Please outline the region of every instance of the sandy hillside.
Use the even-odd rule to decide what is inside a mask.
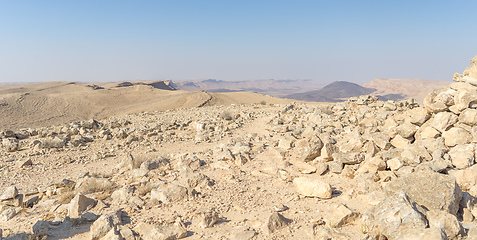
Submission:
[[[442,81],[419,79],[381,79],[377,78],[367,83],[362,85],[363,87],[376,89],[376,91],[370,94],[374,95],[378,95],[382,96],[395,94],[402,95],[402,99],[406,99],[413,98],[417,100],[417,102],[422,103],[424,98],[430,93],[435,90],[448,86],[452,82],[448,81]]]
[[[136,85],[124,87],[117,87],[118,84],[104,84],[103,89],[96,89],[88,84],[69,82],[48,82],[22,85],[0,86],[0,128],[14,129],[44,126],[94,118],[99,118],[148,111],[162,111],[170,109],[196,107],[204,105],[213,105],[251,103],[257,103],[263,101],[270,103],[282,103],[288,101],[257,94],[244,92],[238,93],[226,93],[222,94],[199,91],[195,92],[162,90],[146,85]]]

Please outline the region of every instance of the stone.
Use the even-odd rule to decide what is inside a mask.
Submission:
[[[39,220],[32,226],[32,230],[35,236],[42,236],[47,235],[48,231],[52,228],[52,225],[50,225],[51,222]]]
[[[119,204],[128,202],[132,197],[134,192],[134,187],[130,185],[126,185],[114,191],[111,196],[112,199],[115,204]]]
[[[83,212],[94,207],[96,205],[97,201],[97,200],[90,198],[87,197],[80,193],[79,192],[71,201],[68,210],[68,216],[75,218],[76,218],[80,217]]]
[[[180,201],[188,196],[188,189],[182,186],[172,184],[172,185],[167,186],[154,189],[151,192],[151,200],[162,201],[160,202],[166,203],[170,203]]]
[[[438,137],[442,134],[439,131],[432,127],[428,126],[429,127],[422,127],[419,132],[419,137],[422,139],[433,139]]]
[[[330,171],[330,172],[338,174],[342,173],[342,172],[344,168],[344,164],[338,161],[334,161],[329,163],[328,164],[328,168]]]
[[[183,224],[176,223],[174,224],[165,225],[161,226],[157,226],[153,227],[150,231],[145,234],[141,236],[143,240],[168,240],[185,238],[187,235],[187,231]]]
[[[447,212],[436,210],[432,210],[428,212],[427,211],[426,215],[429,222],[429,226],[432,227],[440,229],[444,232],[449,239],[454,239],[459,235],[462,233],[463,229],[460,223],[457,218],[453,215]]]
[[[387,167],[391,170],[394,171],[400,170],[399,169],[404,166],[403,162],[398,158],[394,158],[389,160],[386,162]]]
[[[453,169],[448,171],[449,175],[455,178],[457,183],[462,190],[467,191],[477,184],[477,164],[472,166],[461,170],[457,169]]]
[[[277,212],[275,212],[271,214],[268,219],[264,226],[264,232],[270,234],[288,225],[291,221],[291,220],[284,217],[284,216]]]
[[[371,135],[371,140],[382,150],[387,150],[392,147],[391,143],[390,142],[390,136],[387,134],[378,132]]]
[[[31,159],[29,158],[24,158],[26,159],[22,159],[17,162],[16,165],[18,168],[22,168],[24,167],[33,165],[33,163]]]
[[[447,240],[449,239],[441,229],[437,228],[427,228],[423,229],[419,228],[414,228],[410,227],[408,228],[402,229],[399,231],[394,235],[389,237],[388,240],[424,240],[422,239],[431,240]]]
[[[320,159],[324,162],[332,161],[333,159],[332,154],[336,153],[338,150],[338,148],[334,145],[336,144],[329,143],[325,143],[321,150],[321,152]]]
[[[430,126],[442,133],[445,131],[458,121],[458,116],[450,112],[438,112],[432,119],[428,120],[430,121]]]
[[[473,126],[477,125],[477,109],[466,109],[460,113],[459,118],[459,122],[462,123],[472,126]]]
[[[302,195],[310,197],[317,197],[327,199],[331,198],[332,194],[332,190],[331,186],[327,183],[321,181],[321,180],[303,177],[298,177],[293,180],[293,184],[294,184],[298,192]]]
[[[418,209],[416,203],[411,200],[405,192],[401,191],[400,190],[382,201],[377,205],[370,208],[367,211],[363,216],[362,221],[362,227],[364,232],[378,232],[390,239],[397,234],[404,228],[415,228],[420,230],[424,230],[427,227],[428,223],[424,215]]]
[[[83,219],[84,219],[89,222],[93,222],[99,218],[99,216],[91,212],[86,212],[81,215],[82,220]]]
[[[357,171],[358,174],[369,173],[376,173],[377,171],[381,171],[386,169],[387,166],[385,161],[379,156],[376,156],[369,159],[367,159],[362,163],[360,168]]]
[[[119,232],[121,237],[125,240],[136,240],[136,238],[133,231],[128,227],[124,226],[119,226]]]
[[[4,223],[5,222],[11,219],[19,213],[19,212],[18,208],[7,208],[7,209],[1,212],[0,217],[0,221],[1,219]]]
[[[353,152],[347,153],[337,152],[332,154],[332,157],[334,161],[339,162],[343,164],[348,164],[352,165],[354,164],[358,164],[364,161],[365,157],[364,155],[359,152]]]
[[[20,234],[16,234],[7,238],[3,238],[3,240],[30,240],[31,238],[32,237],[28,234],[24,233],[18,233]]]
[[[403,191],[413,200],[420,205],[422,205],[429,209],[442,210],[455,215],[459,209],[459,205],[462,195],[462,191],[458,185],[454,177],[430,171],[426,171],[422,172],[415,172],[393,180],[387,184],[386,184],[384,188],[389,197],[397,192]]]
[[[293,150],[297,159],[306,162],[312,161],[313,160],[320,155],[322,147],[323,147],[323,143],[319,137],[315,135],[312,136],[312,137],[300,139],[295,142],[295,147]]]
[[[431,116],[430,114],[425,108],[421,107],[417,107],[409,111],[409,119],[410,123],[420,126],[426,122],[430,117]]]
[[[111,230],[115,230],[116,226],[121,225],[122,225],[121,215],[121,211],[113,211],[102,215],[91,225],[90,229],[91,235],[91,239],[94,240],[100,239],[108,234]]]
[[[3,138],[2,141],[2,145],[5,151],[8,152],[13,152],[19,150],[19,146],[18,141],[16,138]]]
[[[18,188],[17,190],[16,186],[11,186],[7,188],[0,197],[0,201],[6,200],[7,199],[11,199],[15,198],[18,194]]]
[[[353,211],[346,206],[347,205],[340,204],[337,206],[335,206],[332,212],[332,216],[329,225],[334,228],[338,228],[350,223],[357,219],[357,218],[361,216],[358,212]]]
[[[462,128],[458,127],[453,127],[450,129],[442,133],[442,137],[444,138],[446,146],[452,147],[457,145],[470,143],[472,139],[472,137],[471,133]]]
[[[464,169],[473,165],[475,160],[475,145],[473,144],[466,144],[464,145],[459,145],[451,149],[449,152],[450,158],[451,156],[452,164],[458,169]]]
[[[405,138],[400,135],[396,135],[391,141],[392,146],[396,147],[397,148],[404,148],[410,145],[412,141],[409,139]]]
[[[477,103],[477,91],[474,87],[473,89],[469,89],[458,91],[456,95],[454,96],[455,106],[456,106],[458,110],[462,111],[470,107],[470,105],[475,103],[476,101]]]
[[[440,101],[436,101],[437,94],[436,92],[432,92],[425,97],[423,101],[423,105],[429,112],[436,113],[444,111],[448,109],[448,107],[444,102]]]
[[[165,158],[161,157],[159,158],[154,159],[150,160],[147,160],[142,163],[141,162],[140,169],[148,170],[152,170],[156,169],[160,167],[166,166],[169,164],[169,160]]]
[[[308,174],[315,173],[317,169],[313,166],[307,163],[303,162],[296,162],[294,165],[297,167],[300,172],[304,174]]]
[[[23,202],[22,205],[23,208],[31,208],[36,204],[39,202],[40,198],[40,196],[35,196],[28,199],[28,200]]]
[[[13,198],[6,199],[1,201],[3,205],[15,207],[21,207],[23,206],[23,202],[24,196],[23,194],[18,194]]]
[[[246,230],[242,231],[238,231],[233,234],[232,239],[233,240],[249,240],[256,236],[258,234],[255,231],[251,230]]]
[[[396,128],[398,134],[404,138],[408,138],[413,137],[417,130],[418,130],[418,126],[415,125],[411,123],[405,122],[405,123]]]
[[[122,236],[113,228],[109,230],[109,232],[102,237],[101,236],[101,240],[123,240]]]
[[[321,175],[323,175],[328,169],[328,164],[322,162],[318,162],[315,166],[316,170],[316,174]]]

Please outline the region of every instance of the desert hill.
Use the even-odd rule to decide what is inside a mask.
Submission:
[[[392,100],[400,100],[413,98],[417,100],[417,102],[422,103],[424,98],[431,92],[449,85],[452,81],[443,81],[420,79],[385,79],[377,78],[367,83],[362,85],[363,87],[376,89],[376,91],[370,94],[377,96],[383,96],[388,98]],[[394,95],[396,97],[391,97]]]
[[[417,102],[422,103],[425,96],[433,91],[446,86],[451,82],[449,81],[440,81],[420,79],[373,79],[373,80],[361,86],[354,83],[343,81],[334,82],[318,90],[304,92],[291,94],[284,96],[285,98],[308,101],[315,102],[336,102],[343,101],[351,97],[356,97],[369,94],[375,96],[384,101],[391,100],[396,101],[414,98]]]
[[[204,80],[190,81],[174,82],[173,86],[182,90],[192,91],[205,90],[212,92],[220,92],[243,91],[254,92],[279,97],[293,93],[302,92],[323,88],[323,83],[311,80],[292,80],[288,79],[284,80],[267,79],[261,80],[227,81],[212,79],[206,79]]]
[[[70,82],[54,82],[27,84],[21,85],[0,86],[0,115],[5,117],[0,118],[0,129],[16,129],[28,127],[37,127],[93,118],[99,118],[148,111],[162,111],[170,109],[227,104],[257,103],[261,102],[274,103],[283,103],[288,101],[254,93],[243,92],[237,93],[214,93],[202,91],[189,92],[185,91],[176,91],[167,84],[157,82],[137,83],[125,82],[121,83],[89,84]]]
[[[376,90],[371,88],[366,88],[354,83],[343,81],[336,81],[318,90],[310,91],[302,93],[298,93],[287,95],[286,94],[285,98],[307,101],[318,102],[336,102],[345,100],[348,98],[357,96],[370,94]]]

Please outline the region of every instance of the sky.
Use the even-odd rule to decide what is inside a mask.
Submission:
[[[281,79],[310,79],[323,82],[344,81],[366,83],[375,78],[417,78],[435,80],[451,80],[455,72],[462,72],[469,64],[471,58],[477,55],[477,28],[475,22],[475,12],[477,1],[469,0],[449,1],[389,0],[369,1],[343,0],[339,1],[301,0],[242,0],[238,1],[216,0],[182,0],[156,1],[108,0],[98,1],[30,0],[0,0],[0,82],[32,82],[55,81],[106,82],[130,80],[191,80],[208,78],[222,80]]]

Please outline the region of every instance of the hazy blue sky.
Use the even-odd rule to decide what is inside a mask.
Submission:
[[[444,1],[388,1],[384,0],[374,1],[262,0],[225,0],[113,1],[82,1],[48,0],[42,1],[0,0],[0,82],[71,81],[93,82],[97,81],[146,80],[167,79],[176,80],[210,78],[225,80],[267,79],[312,79],[325,82],[344,80],[360,83],[368,82],[374,78],[420,78],[442,80],[451,80],[454,72],[462,72],[469,64],[469,60],[477,54],[476,0]]]

